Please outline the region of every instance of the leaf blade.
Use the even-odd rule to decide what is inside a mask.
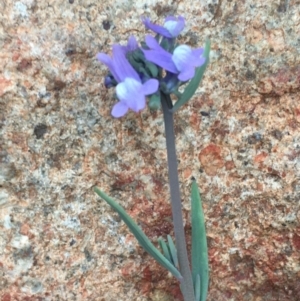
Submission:
[[[200,284],[201,286],[200,278],[199,274],[197,274],[196,279],[194,284],[195,296],[196,301],[200,301]]]
[[[141,246],[160,264],[173,274],[174,277],[181,281],[182,280],[182,276],[178,270],[168,261],[150,241],[148,238],[140,228],[134,221],[119,204],[110,197],[100,190],[100,189],[95,186],[94,191],[103,199],[118,213],[121,218],[125,223],[136,238]]]
[[[171,262],[172,262],[171,257],[171,256],[168,245],[167,244],[161,236],[158,240],[158,241],[163,252],[163,255]]]
[[[167,235],[167,237],[169,248],[173,263],[176,267],[179,267],[178,257],[177,254],[177,250],[173,241],[170,235]]]
[[[192,186],[192,191],[191,195],[192,203],[191,207],[192,233],[192,274],[194,283],[194,287],[198,282],[197,276],[200,278],[200,301],[205,301],[207,297],[209,281],[208,251],[205,225],[204,212],[203,214],[202,204],[198,187],[195,181],[193,181]]]

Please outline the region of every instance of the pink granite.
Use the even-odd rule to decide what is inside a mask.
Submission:
[[[201,86],[192,101],[176,114],[176,131],[186,233],[190,236],[189,193],[192,175],[196,178],[202,192],[208,237],[211,278],[208,301],[295,301],[300,299],[300,58],[300,0],[260,1],[205,0],[173,2],[144,0],[140,2],[120,1],[71,0],[49,1],[22,0],[0,2],[0,209],[0,301],[70,300],[117,301],[182,300],[177,282],[141,249],[117,215],[93,193],[92,186],[97,185],[120,201],[153,241],[172,232],[172,225],[167,178],[164,130],[161,112],[144,111],[140,114],[131,113],[117,121],[109,115],[114,102],[113,91],[104,89],[103,78],[107,70],[95,60],[98,51],[109,52],[113,43],[124,43],[130,33],[141,39],[146,34],[139,17],[144,14],[159,22],[169,14],[184,15],[188,23],[179,41],[195,47],[203,44],[208,36],[212,42],[211,63]]]

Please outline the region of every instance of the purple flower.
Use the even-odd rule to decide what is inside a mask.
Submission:
[[[122,48],[125,52],[125,53],[133,51],[139,48],[138,45],[138,44],[135,37],[134,36],[130,36],[129,38],[126,46],[121,46]]]
[[[176,38],[180,33],[183,29],[185,25],[185,20],[181,15],[177,18],[172,16],[168,16],[165,20],[164,26],[157,25],[151,22],[149,18],[146,18],[142,19],[142,21],[146,27],[146,28],[151,30],[156,33],[167,38]]]
[[[147,45],[151,50],[143,50],[146,59],[151,62],[172,73],[177,74],[180,81],[187,81],[194,77],[195,72],[195,68],[200,66],[205,63],[205,59],[202,55],[204,50],[202,48],[192,49],[186,45],[181,45],[175,48],[172,54],[163,49],[159,44],[156,39],[149,35],[145,39]]]
[[[115,104],[112,110],[112,116],[118,118],[123,116],[127,113],[128,109],[130,109],[137,112],[145,108],[146,104],[145,96],[155,93],[157,91],[159,83],[156,79],[150,79],[143,84],[138,74],[126,59],[124,48],[120,45],[113,45],[113,54],[112,58],[107,55],[103,53],[97,53],[97,59],[108,67],[111,73],[114,78],[118,83],[116,87],[116,92],[119,102]]]

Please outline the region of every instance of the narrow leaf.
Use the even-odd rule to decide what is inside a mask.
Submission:
[[[174,243],[170,235],[167,235],[168,242],[169,248],[171,255],[173,263],[176,267],[179,267],[178,259],[177,255],[177,251]]]
[[[172,263],[172,262],[168,246],[167,245],[163,238],[160,237],[158,240],[159,243],[165,257]]]
[[[197,275],[194,286],[195,293],[195,297],[196,301],[200,301],[200,277],[198,273]]]
[[[125,223],[136,238],[141,246],[160,264],[173,274],[178,280],[182,281],[182,276],[180,273],[159,251],[150,241],[146,235],[134,221],[119,204],[110,197],[100,190],[100,189],[95,186],[94,191],[102,198],[118,213],[121,218]]]
[[[204,47],[204,51],[203,55],[206,59],[205,63],[201,66],[197,68],[196,69],[195,75],[186,87],[180,98],[177,101],[172,109],[172,112],[176,112],[179,108],[189,101],[196,91],[202,79],[207,66],[209,62],[210,42],[211,41],[207,40]]]
[[[207,297],[209,278],[208,256],[207,239],[206,237],[205,222],[199,190],[195,181],[193,181],[192,186],[191,200],[192,198],[191,208],[192,237],[192,274],[195,288],[197,283],[197,277],[200,276],[200,297],[199,301],[205,301]]]

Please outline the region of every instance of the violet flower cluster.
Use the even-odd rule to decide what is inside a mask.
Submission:
[[[151,108],[157,107],[157,101],[160,102],[160,92],[167,94],[178,93],[178,88],[183,84],[192,79],[195,75],[195,68],[202,66],[205,62],[205,58],[203,55],[203,48],[192,49],[186,45],[176,45],[176,38],[184,28],[185,24],[185,19],[180,16],[178,18],[170,16],[166,18],[163,26],[152,23],[148,18],[141,19],[146,28],[152,30],[157,36],[146,35],[145,40],[140,47],[134,36],[130,37],[126,46],[117,44],[113,45],[112,54],[112,58],[104,53],[97,53],[97,59],[108,67],[110,72],[105,78],[104,83],[107,88],[116,87],[116,94],[118,101],[114,106],[111,113],[113,117],[118,118],[123,116],[127,113],[129,109],[137,113],[146,107],[146,96],[150,99],[149,103]]]
[[[175,244],[169,234],[166,242],[163,238],[159,238],[159,242],[162,252],[156,248],[142,230],[118,203],[99,189],[95,187],[95,192],[103,199],[117,212],[141,245],[158,263],[169,271],[179,282],[184,301],[205,301],[208,293],[209,279],[208,255],[204,216],[202,208],[200,194],[194,179],[191,194],[191,220],[192,230],[191,265],[189,260],[183,220],[178,171],[178,162],[176,154],[174,123],[174,113],[191,99],[198,87],[202,79],[209,60],[210,44],[209,40],[206,41],[204,48],[191,49],[188,45],[178,45],[176,39],[185,27],[185,19],[181,17],[167,17],[163,26],[152,23],[147,17],[142,20],[147,29],[153,30],[156,36],[146,35],[144,41],[139,44],[134,36],[129,37],[126,47],[115,43],[112,50],[112,57],[102,53],[97,54],[97,59],[109,68],[109,72],[105,78],[104,83],[107,88],[115,87],[118,101],[113,107],[112,116],[116,118],[123,117],[129,110],[140,112],[148,105],[150,109],[158,109],[161,105],[164,119],[171,204],[174,229]]]

